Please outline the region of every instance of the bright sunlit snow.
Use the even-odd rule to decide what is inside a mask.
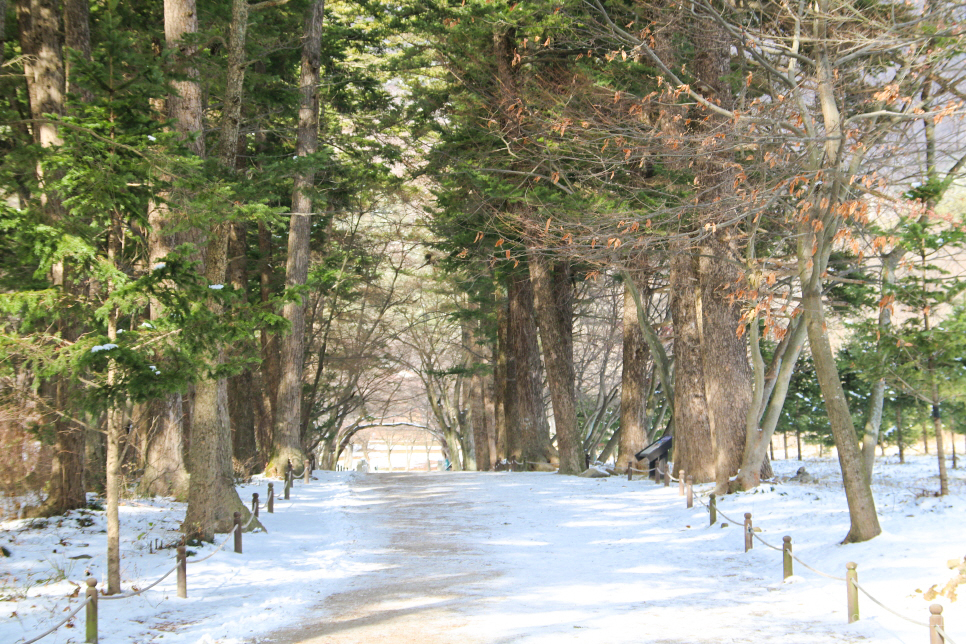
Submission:
[[[847,625],[844,582],[826,579],[795,563],[795,576],[782,584],[782,555],[758,542],[745,554],[742,529],[721,516],[713,527],[700,503],[688,510],[677,488],[626,478],[589,479],[538,473],[359,474],[316,471],[310,486],[297,481],[290,501],[278,500],[274,514],[260,514],[268,531],[244,535],[244,555],[231,552],[231,543],[211,559],[188,567],[188,599],[176,599],[174,575],[140,597],[100,603],[100,639],[112,643],[175,643],[332,642],[639,642],[698,643],[741,642],[797,644],[854,642],[926,644],[929,631],[894,616],[860,595],[861,621]],[[737,521],[750,511],[762,538],[780,548],[783,534],[792,536],[795,554],[820,571],[842,577],[848,561],[858,562],[859,583],[890,608],[917,621],[927,622],[930,603],[943,604],[947,634],[958,642],[966,641],[966,598],[925,600],[922,595],[935,585],[940,591],[954,574],[946,562],[966,556],[966,482],[963,469],[951,470],[951,495],[936,498],[935,458],[918,457],[908,464],[879,461],[874,490],[884,534],[867,543],[839,546],[849,524],[836,461],[804,461],[818,482],[765,484],[758,491],[719,498],[719,510]],[[102,581],[106,573],[104,513],[75,512],[66,517],[0,523],[0,542],[12,555],[1,559],[0,641],[13,643],[42,631],[80,601],[74,594],[89,572]],[[121,506],[123,589],[145,586],[171,567],[184,506],[170,500],[128,500]],[[43,640],[51,644],[84,641],[83,611],[72,625]],[[790,477],[803,462],[776,460],[776,475]],[[266,481],[238,488],[244,502],[256,490],[265,501]],[[159,553],[148,553],[156,539],[165,546]],[[190,548],[201,557],[214,547]]]

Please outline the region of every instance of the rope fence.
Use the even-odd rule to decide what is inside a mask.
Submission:
[[[85,599],[63,619],[44,632],[29,639],[20,640],[15,644],[32,644],[50,635],[66,624],[87,606],[86,629],[86,643],[94,644],[98,643],[97,606],[100,600],[119,600],[138,596],[153,588],[173,573],[178,571],[177,594],[179,598],[187,598],[187,586],[186,575],[188,563],[197,564],[206,561],[222,550],[234,538],[234,552],[242,555],[242,534],[259,514],[259,506],[258,493],[253,494],[252,507],[248,521],[242,526],[240,512],[233,512],[233,525],[226,537],[212,552],[201,558],[188,559],[186,555],[186,546],[182,544],[177,547],[177,563],[160,577],[144,588],[125,593],[99,596],[96,586],[97,579],[91,576],[86,579],[87,589]],[[269,481],[266,507],[269,513],[274,512],[274,484]],[[293,484],[291,463],[286,472],[285,498],[289,498],[289,489]],[[305,484],[309,483],[311,471],[307,459],[303,468]]]
[[[910,618],[892,609],[876,598],[857,582],[857,564],[850,562],[846,565],[847,571],[845,577],[828,574],[811,566],[792,553],[790,536],[783,537],[783,547],[778,547],[768,542],[757,533],[753,525],[751,513],[745,513],[743,522],[737,521],[717,508],[715,493],[709,493],[707,504],[700,495],[693,495],[692,490],[693,481],[691,476],[686,477],[683,469],[678,480],[685,486],[688,508],[692,508],[692,499],[696,498],[699,504],[709,510],[710,524],[715,525],[718,513],[726,520],[735,525],[744,525],[745,552],[751,550],[755,540],[772,549],[783,553],[783,572],[785,580],[793,574],[792,565],[793,560],[817,575],[847,584],[848,618],[849,624],[859,620],[858,595],[860,591],[877,605],[894,615],[912,624],[929,629],[930,635],[930,644],[956,644],[945,632],[942,613],[943,607],[939,604],[929,605],[930,619],[928,623]],[[628,474],[633,469],[629,463]]]

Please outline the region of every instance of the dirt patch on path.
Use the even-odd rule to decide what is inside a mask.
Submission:
[[[426,644],[471,644],[481,641],[466,629],[469,615],[495,599],[478,590],[478,585],[500,575],[471,543],[488,529],[481,521],[475,521],[472,502],[464,492],[475,486],[472,482],[462,482],[454,477],[425,474],[374,474],[355,479],[352,484],[353,497],[363,503],[348,510],[369,534],[366,541],[384,544],[384,548],[371,552],[367,558],[378,566],[377,570],[356,578],[345,591],[329,596],[321,608],[321,615],[306,623],[261,640],[285,644],[343,644],[364,642],[368,644],[420,642]]]

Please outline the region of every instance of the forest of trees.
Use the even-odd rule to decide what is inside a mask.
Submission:
[[[966,163],[963,3],[943,0],[909,3],[856,0],[736,3],[707,0],[422,0],[337,2],[318,0],[0,0],[0,435],[3,495],[46,515],[86,506],[88,492],[104,493],[112,564],[108,592],[119,590],[117,506],[122,494],[170,495],[187,501],[185,535],[209,540],[246,510],[233,485],[240,476],[281,473],[289,462],[332,469],[357,432],[391,424],[423,428],[437,439],[455,469],[487,470],[509,460],[577,475],[595,461],[625,464],[655,437],[674,435],[673,465],[724,493],[752,489],[771,474],[767,451],[775,431],[836,448],[851,511],[850,541],[868,540],[880,532],[870,483],[879,446],[934,450],[941,494],[947,493],[946,456],[966,427],[966,311],[963,304],[964,212],[957,182]]]

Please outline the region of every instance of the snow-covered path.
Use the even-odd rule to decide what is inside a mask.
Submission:
[[[710,527],[703,507],[687,510],[675,487],[666,489],[644,481],[592,480],[542,474],[391,474],[371,475],[353,480],[349,521],[366,535],[368,546],[351,554],[370,569],[324,600],[322,613],[297,628],[270,637],[279,643],[420,642],[428,643],[587,642],[641,641],[666,643],[729,642],[838,643],[849,641],[927,641],[927,634],[885,615],[846,626],[844,584],[806,573],[796,584],[781,584],[781,554],[761,547],[745,555],[741,527]],[[825,526],[821,546],[834,552],[819,557],[830,573],[842,575],[846,559],[868,553],[869,546],[836,546],[847,524]],[[755,503],[755,494],[728,499],[722,508],[736,519],[758,504],[768,517],[775,514],[773,503]],[[919,598],[913,616],[925,620],[924,602]],[[781,544],[781,533],[765,534],[774,543]]]

